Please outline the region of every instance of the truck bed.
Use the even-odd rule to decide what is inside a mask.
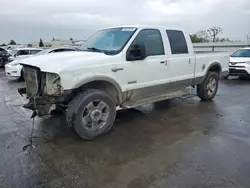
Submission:
[[[212,62],[216,63],[218,62],[221,66],[221,71],[224,72],[229,70],[229,66],[228,65],[230,60],[229,53],[227,52],[202,52],[204,51],[196,53],[195,54],[196,60],[195,77],[199,77],[202,76],[204,71],[207,71],[207,69],[210,68],[205,65],[212,63]]]

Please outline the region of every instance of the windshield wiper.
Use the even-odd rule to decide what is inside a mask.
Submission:
[[[97,52],[104,53],[102,50],[94,47],[91,47],[86,49],[91,50]]]

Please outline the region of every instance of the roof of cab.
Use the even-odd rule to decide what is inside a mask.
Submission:
[[[183,29],[174,27],[170,27],[157,25],[119,25],[121,26],[116,26],[110,27],[107,29],[116,28],[132,27],[140,29],[148,29],[150,28],[155,29],[159,29],[174,30],[179,30],[183,31]]]

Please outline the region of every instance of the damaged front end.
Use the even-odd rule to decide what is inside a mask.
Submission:
[[[38,116],[39,116],[49,115],[52,111],[56,109],[58,105],[62,104],[67,100],[68,94],[63,91],[61,86],[60,83],[60,79],[59,75],[55,74],[56,73],[41,72],[39,68],[35,67],[29,66],[24,65],[23,69],[26,88],[19,88],[18,91],[20,95],[26,94],[28,100],[30,101],[22,107],[35,111]]]

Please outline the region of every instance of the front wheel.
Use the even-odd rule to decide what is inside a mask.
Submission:
[[[212,100],[216,94],[218,89],[219,79],[219,74],[215,72],[208,72],[208,73],[205,79],[202,84],[198,85],[197,88],[197,93],[200,99],[207,101]]]
[[[76,132],[82,139],[87,140],[91,140],[104,134],[108,132],[112,126],[114,122],[116,114],[116,106],[114,101],[111,96],[107,93],[101,90],[95,89],[90,89],[78,94],[70,103],[66,114],[66,118],[69,125],[74,128]]]

